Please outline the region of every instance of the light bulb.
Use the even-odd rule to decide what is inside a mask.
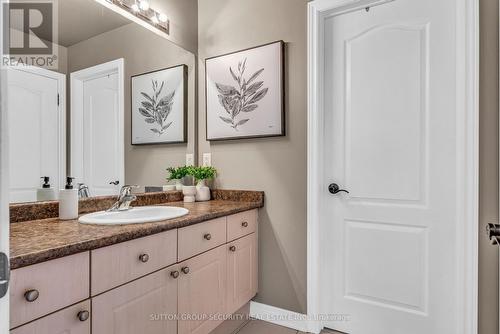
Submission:
[[[138,12],[139,10],[139,5],[138,7],[137,3],[134,3],[131,7],[131,8],[134,12]]]
[[[140,1],[140,9],[144,11],[145,11],[149,10],[150,6],[149,2],[145,0],[141,0],[143,1]]]
[[[164,23],[168,21],[168,18],[166,14],[162,13],[160,13],[158,17],[159,21],[163,23]]]
[[[151,19],[152,23],[154,24],[158,24],[159,22],[158,17],[156,15],[156,14],[152,16]]]

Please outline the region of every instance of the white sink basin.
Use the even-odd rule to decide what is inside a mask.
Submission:
[[[109,212],[103,211],[85,215],[79,218],[79,222],[85,224],[110,225],[122,225],[129,224],[148,223],[166,220],[180,217],[188,214],[189,210],[179,207],[157,206],[153,206],[151,207],[138,207],[125,211]]]

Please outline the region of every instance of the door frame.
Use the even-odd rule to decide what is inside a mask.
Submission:
[[[9,180],[8,147],[7,124],[8,120],[7,115],[7,104],[6,69],[0,67],[0,252],[4,252],[9,258],[9,229],[10,225],[9,216],[9,206],[8,202],[9,194]],[[8,333],[9,327],[9,292],[4,297],[0,299],[0,333]],[[0,1],[0,17],[3,17],[3,4],[9,1]],[[3,36],[3,24],[0,24],[0,36]],[[3,43],[0,43],[0,55],[3,55]]]
[[[124,113],[125,94],[124,89],[125,80],[124,59],[120,58],[115,60],[70,73],[70,81],[71,85],[70,92],[71,105],[70,120],[71,137],[70,144],[70,157],[69,162],[70,168],[70,172],[73,173],[73,166],[79,164],[83,164],[83,158],[75,157],[73,153],[78,151],[75,144],[79,141],[75,136],[75,129],[77,125],[73,121],[72,115],[76,113],[83,113],[84,106],[82,100],[76,97],[83,96],[84,92],[83,83],[88,80],[101,77],[104,75],[117,73],[118,77],[118,107],[119,111],[118,120],[119,154],[121,157],[121,161],[119,175],[120,184],[124,186],[125,178],[125,164]],[[83,156],[83,152],[81,152],[80,156]]]
[[[461,317],[458,334],[477,334],[478,328],[478,255],[479,169],[479,0],[459,0],[457,11],[457,83],[457,112],[459,119],[457,123],[458,137],[463,144],[462,149],[457,152],[457,160],[465,162],[459,166],[459,173],[463,175],[463,196],[456,199],[462,202],[463,211],[457,238],[457,253],[459,257],[457,277],[459,277],[458,305]],[[334,16],[395,0],[316,0],[308,3],[308,145],[307,202],[307,301],[308,326],[311,333],[319,333],[325,324],[318,316],[325,313],[321,305],[321,294],[324,289],[320,284],[319,269],[328,259],[321,255],[319,242],[320,238],[322,196],[325,186],[322,182],[323,168],[323,123],[325,112],[323,102],[324,94],[322,85],[324,69],[324,24],[326,19]]]
[[[58,167],[59,171],[58,182],[60,187],[64,186],[66,182],[67,170],[67,136],[66,93],[66,76],[65,74],[39,67],[26,65],[18,65],[14,66],[9,66],[7,72],[13,70],[26,72],[32,74],[46,77],[57,81],[58,107]]]

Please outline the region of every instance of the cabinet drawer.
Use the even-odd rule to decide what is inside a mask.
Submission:
[[[217,219],[191,226],[179,229],[178,234],[179,248],[178,261],[182,261],[186,259],[226,243],[226,218],[222,217]]]
[[[239,238],[246,235],[256,232],[257,224],[258,210],[256,209],[254,210],[246,211],[241,213],[235,214],[227,217],[227,238],[228,242]]]
[[[114,245],[91,251],[92,262],[91,269],[91,294],[94,296],[122,284],[168,266],[175,263],[177,259],[177,229],[166,232]]]
[[[67,308],[35,321],[17,328],[9,332],[12,334],[52,334],[56,333],[75,334],[90,334],[90,301],[88,300],[78,304]]]
[[[18,269],[12,271],[10,294],[10,328],[16,327],[53,312],[86,299],[89,297],[89,253],[86,252]]]

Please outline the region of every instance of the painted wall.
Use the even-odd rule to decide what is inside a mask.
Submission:
[[[498,116],[499,110],[498,64],[499,60],[498,47],[499,15],[498,0],[480,0],[480,118],[480,189],[479,266],[479,334],[499,334],[498,319],[499,314],[498,301],[498,247],[491,245],[485,233],[485,226],[491,222],[499,222],[498,174],[499,174],[498,158],[499,147],[498,128],[499,121]]]
[[[198,5],[197,0],[151,0],[151,7],[160,12],[167,14],[170,20],[170,35],[169,39],[187,50],[196,54],[198,49]]]
[[[125,183],[130,184],[135,184],[143,186],[165,184],[166,168],[185,164],[185,153],[195,153],[195,56],[191,53],[138,25],[132,23],[74,45],[68,48],[68,73],[120,58],[125,58]],[[130,80],[131,76],[177,65],[184,64],[188,65],[188,144],[131,146],[131,115]]]
[[[306,312],[306,142],[307,38],[307,0],[198,0],[199,92],[199,153],[212,152],[212,164],[219,169],[218,186],[224,188],[265,190],[266,202],[260,216],[259,294],[256,301],[299,312]],[[287,136],[280,138],[210,143],[206,141],[205,120],[205,106],[204,59],[210,57],[267,43],[283,39],[286,43],[286,60],[287,76],[286,93]]]

